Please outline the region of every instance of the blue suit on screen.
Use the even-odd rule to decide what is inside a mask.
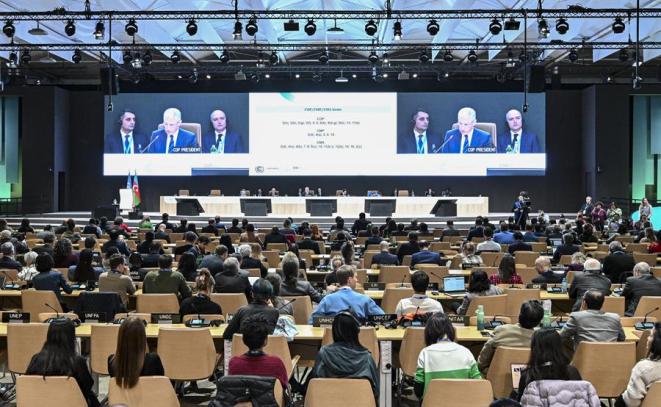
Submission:
[[[233,132],[227,131],[224,137],[224,148],[223,153],[245,153],[247,152],[244,147],[241,139],[239,135]],[[203,135],[202,142],[202,153],[210,153],[212,146],[214,146],[216,142],[216,132],[212,132],[207,134]]]
[[[411,131],[404,134],[400,134],[398,138],[397,149],[397,154],[417,154],[417,145],[415,132]],[[427,145],[426,148],[427,154],[439,153],[434,151],[443,145],[439,134],[434,135],[427,131],[426,136]]]
[[[462,136],[459,129],[453,129],[446,132],[443,142],[447,143],[441,150],[442,153],[459,153],[462,145]],[[493,147],[491,134],[484,131],[474,128],[472,137],[469,146],[471,148],[476,148]]]
[[[104,154],[124,154],[124,149],[123,138],[120,131],[117,131],[106,135],[104,139]],[[141,150],[145,148],[148,143],[145,136],[140,134],[132,133],[133,147],[133,153],[136,154],[141,153]]]
[[[542,153],[537,137],[535,134],[524,131],[521,134],[520,149],[520,153]],[[497,138],[497,153],[507,153],[507,148],[511,143],[511,132],[509,129],[499,134]]]
[[[166,151],[168,141],[168,137],[164,129],[153,131],[150,140],[154,142],[152,143],[148,150],[149,153],[159,153],[164,154]],[[195,134],[184,129],[180,128],[178,134],[174,147],[181,148],[193,148],[198,147],[197,138]]]

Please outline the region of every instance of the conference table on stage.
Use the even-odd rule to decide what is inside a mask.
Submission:
[[[441,201],[456,201],[456,216],[463,217],[475,217],[489,213],[489,197],[412,197],[389,197],[385,196],[379,197],[351,196],[347,197],[329,196],[310,197],[286,196],[271,197],[263,196],[160,196],[160,212],[172,215],[177,215],[177,201],[188,200],[197,200],[208,216],[220,215],[230,217],[239,217],[246,216],[244,211],[246,203],[255,202],[270,201],[271,212],[269,216],[280,217],[297,216],[312,216],[310,212],[311,205],[315,203],[330,202],[334,208],[333,216],[355,217],[361,212],[369,213],[370,203],[394,203],[392,216],[399,217],[420,217],[434,214],[433,208]]]

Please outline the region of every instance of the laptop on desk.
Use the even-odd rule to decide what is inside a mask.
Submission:
[[[463,276],[447,276],[443,278],[443,293],[452,296],[463,296],[466,294],[466,290]]]

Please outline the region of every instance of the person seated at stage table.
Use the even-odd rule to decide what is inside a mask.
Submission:
[[[314,289],[310,283],[303,279],[299,278],[299,268],[298,259],[292,256],[290,257],[283,258],[281,265],[282,272],[284,276],[284,280],[280,287],[280,294],[284,296],[309,296],[312,302],[318,303],[322,300],[322,295]]]
[[[240,236],[239,243],[256,243],[261,246],[263,246],[263,242],[255,232],[255,228],[254,224],[250,223],[246,225],[246,229]]]
[[[424,264],[443,265],[444,261],[440,253],[435,252],[431,252],[429,249],[430,243],[425,240],[421,240],[419,244],[420,251],[412,255],[411,263],[410,267],[412,268],[419,264]]]
[[[168,244],[171,243],[171,239],[169,235],[166,231],[166,225],[162,223],[157,227],[157,230],[154,235],[154,239],[157,240],[163,240],[167,242]]]
[[[513,234],[510,230],[510,225],[505,222],[500,222],[500,231],[494,234],[493,239],[496,242],[500,244],[511,244],[515,243],[515,240]]]
[[[595,259],[588,259],[584,264],[584,272],[579,272],[575,273],[574,278],[569,288],[568,293],[570,300],[575,301],[571,311],[577,311],[580,309],[585,293],[590,290],[598,290],[605,296],[610,295],[611,291],[610,292],[611,281],[601,273],[601,263]]]
[[[601,311],[604,301],[604,295],[600,290],[592,289],[585,292],[582,299],[580,310],[571,313],[569,319],[560,332],[561,337],[566,341],[572,341],[575,350],[581,342],[616,342],[625,340],[625,334],[622,327],[619,316],[615,313],[610,313]]]
[[[182,122],[180,109],[174,108],[167,108],[163,114],[163,128],[155,130],[151,133],[150,145],[147,151],[149,153],[168,154],[190,152],[199,152],[199,146],[195,133],[185,130],[180,127]]]
[[[352,266],[345,265],[340,267],[336,273],[339,289],[335,292],[324,297],[312,314],[309,321],[310,324],[315,316],[334,316],[340,312],[350,308],[360,320],[366,320],[368,315],[384,315],[383,310],[369,297],[354,291],[356,287],[357,281],[355,273],[355,268]]]
[[[498,268],[498,273],[490,275],[489,278],[490,283],[495,285],[502,284],[523,284],[521,277],[516,273],[515,262],[515,258],[511,255],[507,254],[502,258]]]
[[[78,353],[78,348],[73,320],[66,318],[53,320],[49,325],[46,340],[39,352],[33,355],[27,368],[26,374],[44,377],[49,376],[65,376],[74,378],[88,406],[93,407],[101,406],[93,389],[94,381],[91,375],[85,358]]]
[[[513,232],[514,242],[515,243],[509,244],[508,248],[508,252],[513,255],[517,251],[532,251],[532,247],[530,244],[523,242],[523,235],[520,231]]]
[[[307,386],[310,380],[317,378],[334,378],[367,379],[371,385],[376,403],[379,399],[379,373],[372,355],[359,341],[360,325],[359,318],[348,308],[336,314],[332,324],[332,331],[333,343],[321,347],[316,357],[314,365],[308,378]]]
[[[603,272],[611,281],[614,284],[620,283],[623,275],[630,272],[634,269],[635,263],[634,259],[632,255],[624,251],[621,242],[617,241],[614,241],[609,244],[609,253],[603,260]]]
[[[195,280],[196,294],[183,300],[180,305],[179,313],[182,319],[184,315],[195,314],[209,314],[218,315],[223,313],[221,307],[210,299],[210,293],[213,291],[215,282],[208,269],[200,269],[197,273]]]
[[[304,229],[302,234],[303,238],[297,243],[299,250],[310,250],[314,252],[314,254],[320,254],[321,252],[318,242],[312,239],[312,235],[313,231],[309,228]]]
[[[652,275],[650,266],[645,262],[638,262],[633,269],[633,276],[628,278],[621,294],[626,299],[625,316],[633,316],[637,307],[641,297],[646,296],[661,296],[661,279]]]
[[[78,264],[74,266],[70,266],[68,272],[69,280],[74,282],[85,283],[90,280],[97,281],[100,274],[104,272],[103,267],[93,267],[93,251],[89,249],[84,249],[80,251]]]
[[[283,243],[287,244],[288,242],[286,238],[283,234],[281,234],[279,229],[277,226],[273,226],[270,233],[266,235],[265,234],[264,242],[264,246],[268,251],[268,244],[271,243]]]
[[[565,272],[558,273],[554,272],[551,268],[550,260],[546,257],[538,257],[535,262],[535,270],[537,271],[538,275],[532,279],[532,284],[560,284],[565,276]]]
[[[441,153],[456,153],[460,154],[473,153],[478,153],[480,148],[491,148],[495,151],[492,140],[492,135],[475,127],[476,121],[476,112],[473,108],[465,107],[458,111],[457,116],[457,123],[458,127],[447,131],[443,140]]]
[[[372,257],[372,265],[396,265],[394,266],[400,265],[399,258],[395,255],[390,253],[389,248],[390,250],[390,243],[387,241],[382,241],[380,244],[380,252]]]
[[[15,250],[14,245],[10,242],[5,242],[0,245],[0,269],[12,269],[16,270],[20,272],[24,268],[21,264],[14,259]]]
[[[184,277],[180,272],[172,270],[173,258],[169,255],[161,255],[158,261],[159,271],[151,271],[145,276],[142,290],[143,294],[162,293],[170,293],[177,294],[179,298],[184,299],[191,296],[191,288],[188,286]]]
[[[414,392],[417,397],[422,400],[428,386],[433,379],[482,379],[475,358],[469,349],[455,342],[456,336],[455,328],[446,314],[438,312],[432,315],[427,321],[424,331],[425,343],[426,347],[422,349],[418,357],[417,367],[414,382]]]
[[[462,304],[455,310],[458,315],[466,315],[466,311],[468,310],[470,303],[473,299],[479,296],[490,296],[503,294],[503,290],[497,286],[491,284],[485,271],[480,269],[471,270],[466,296],[465,294]]]
[[[622,395],[616,400],[615,407],[636,407],[640,406],[645,398],[650,387],[656,382],[661,381],[661,322],[656,322],[647,342],[648,351],[645,358],[637,362],[633,369],[626,389]]]
[[[411,275],[411,285],[414,291],[414,295],[410,298],[405,298],[400,300],[396,308],[397,317],[400,318],[404,315],[413,313],[422,314],[441,312],[444,312],[440,302],[434,299],[428,297],[426,293],[429,286],[429,277],[425,272],[418,270]]]
[[[483,252],[494,252],[498,253],[501,251],[501,247],[499,243],[493,241],[493,229],[488,227],[484,229],[484,236],[485,240],[477,244],[476,252],[478,255]]]
[[[509,127],[503,132],[497,135],[497,152],[510,154],[529,153],[540,153],[541,149],[538,142],[537,135],[528,131],[523,129],[523,122],[522,115],[517,109],[512,109],[506,113],[506,120]]]
[[[202,142],[202,153],[222,154],[237,153],[246,153],[240,136],[234,132],[227,130],[227,120],[225,112],[221,110],[214,110],[210,115],[210,121],[214,131],[203,135]]]
[[[234,257],[227,257],[224,261],[222,271],[214,275],[215,286],[213,290],[217,293],[244,293],[249,303],[252,299],[251,285],[248,278],[248,274],[240,270],[238,259]]]
[[[244,333],[242,330],[242,321],[254,315],[260,315],[266,320],[264,325],[267,326],[268,333],[272,334],[276,326],[279,316],[279,311],[270,304],[270,299],[273,295],[273,288],[270,282],[261,278],[256,280],[252,287],[252,292],[253,298],[250,303],[239,308],[228,324],[223,335],[223,340],[232,340],[234,333]]]
[[[538,300],[529,300],[521,304],[517,324],[506,324],[498,327],[493,331],[493,335],[485,344],[479,354],[478,359],[479,370],[485,378],[494,355],[498,347],[504,346],[509,347],[526,348],[530,347],[531,339],[535,328],[539,326],[544,314],[542,303]]]
[[[380,236],[380,232],[378,227],[376,226],[372,226],[371,231],[371,235],[365,242],[365,249],[367,249],[368,245],[376,245],[380,244],[383,239]]]
[[[458,255],[461,259],[461,263],[462,267],[473,266],[479,265],[483,264],[483,260],[480,256],[475,254],[475,245],[471,242],[466,241],[462,244],[461,248],[462,252]]]
[[[571,255],[571,261],[569,265],[567,265],[566,270],[569,271],[583,271],[584,269],[584,264],[587,259],[586,255],[582,252],[577,252]]]
[[[563,236],[563,243],[556,248],[552,259],[553,263],[558,263],[562,255],[571,255],[576,252],[580,251],[580,247],[574,244],[575,240],[573,234],[568,233]]]
[[[239,253],[242,259],[241,260],[240,267],[242,270],[255,269],[259,269],[261,277],[264,278],[268,272],[268,270],[261,261],[260,259],[253,257],[252,249],[251,245],[247,244],[242,244],[239,248]]]
[[[61,295],[60,294],[62,289],[68,294],[72,293],[72,289],[60,272],[52,270],[54,267],[54,262],[52,257],[46,253],[42,253],[37,256],[35,262],[36,270],[40,273],[32,278],[32,285],[35,290],[49,290],[55,293],[60,303],[62,303]]]
[[[397,256],[400,263],[402,265],[404,256],[408,255],[412,255],[420,251],[420,247],[418,241],[418,237],[417,232],[412,231],[408,233],[408,242],[403,243],[399,248],[397,252]]]

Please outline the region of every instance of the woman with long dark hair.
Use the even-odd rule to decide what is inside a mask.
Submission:
[[[473,269],[469,278],[468,291],[464,297],[462,304],[456,309],[457,314],[461,315],[465,315],[473,298],[480,296],[490,296],[503,294],[503,291],[497,286],[491,284],[485,271],[481,269]]]
[[[656,322],[647,342],[648,350],[647,357],[639,361],[633,368],[627,388],[615,404],[616,407],[638,407],[645,397],[650,386],[654,383],[661,380],[661,322]]]
[[[516,273],[515,266],[515,258],[507,253],[501,260],[498,269],[498,274],[494,274],[488,277],[491,284],[495,285],[502,284],[523,284],[521,277]]]
[[[64,238],[60,238],[55,244],[53,249],[54,257],[53,255],[54,265],[55,268],[67,268],[73,265],[76,265],[78,260],[77,256],[73,252],[73,248],[71,240]]]
[[[189,252],[184,252],[181,256],[178,262],[177,270],[182,274],[187,281],[195,281],[197,273],[197,261],[196,257],[193,253]]]
[[[322,298],[321,294],[315,290],[309,282],[299,278],[299,268],[298,259],[293,256],[288,258],[284,258],[281,264],[284,280],[280,288],[281,295],[286,296],[309,296],[312,302],[319,303]]]
[[[130,389],[134,387],[138,382],[140,376],[164,376],[164,370],[160,358],[157,353],[146,352],[147,346],[145,327],[143,320],[136,317],[129,317],[124,320],[119,329],[116,352],[108,357],[108,369],[110,376],[115,378],[118,387]]]
[[[39,353],[35,354],[32,358],[25,374],[31,375],[50,376],[65,376],[74,378],[87,402],[88,406],[95,407],[100,405],[96,395],[92,390],[93,380],[84,357],[78,353],[75,335],[75,327],[71,319],[57,319],[50,323],[45,343]]]
[[[543,328],[538,330],[533,334],[531,342],[531,352],[529,361],[526,369],[522,371],[519,383],[518,390],[517,400],[520,400],[522,395],[525,391],[526,386],[530,383],[537,380],[581,380],[580,374],[576,368],[570,365],[570,359],[565,352],[561,337],[555,329],[545,329]]]
[[[92,280],[97,281],[99,276],[104,270],[99,267],[93,267],[93,251],[89,249],[83,249],[79,254],[78,264],[69,268],[69,275],[72,276],[72,281],[83,283]]]

